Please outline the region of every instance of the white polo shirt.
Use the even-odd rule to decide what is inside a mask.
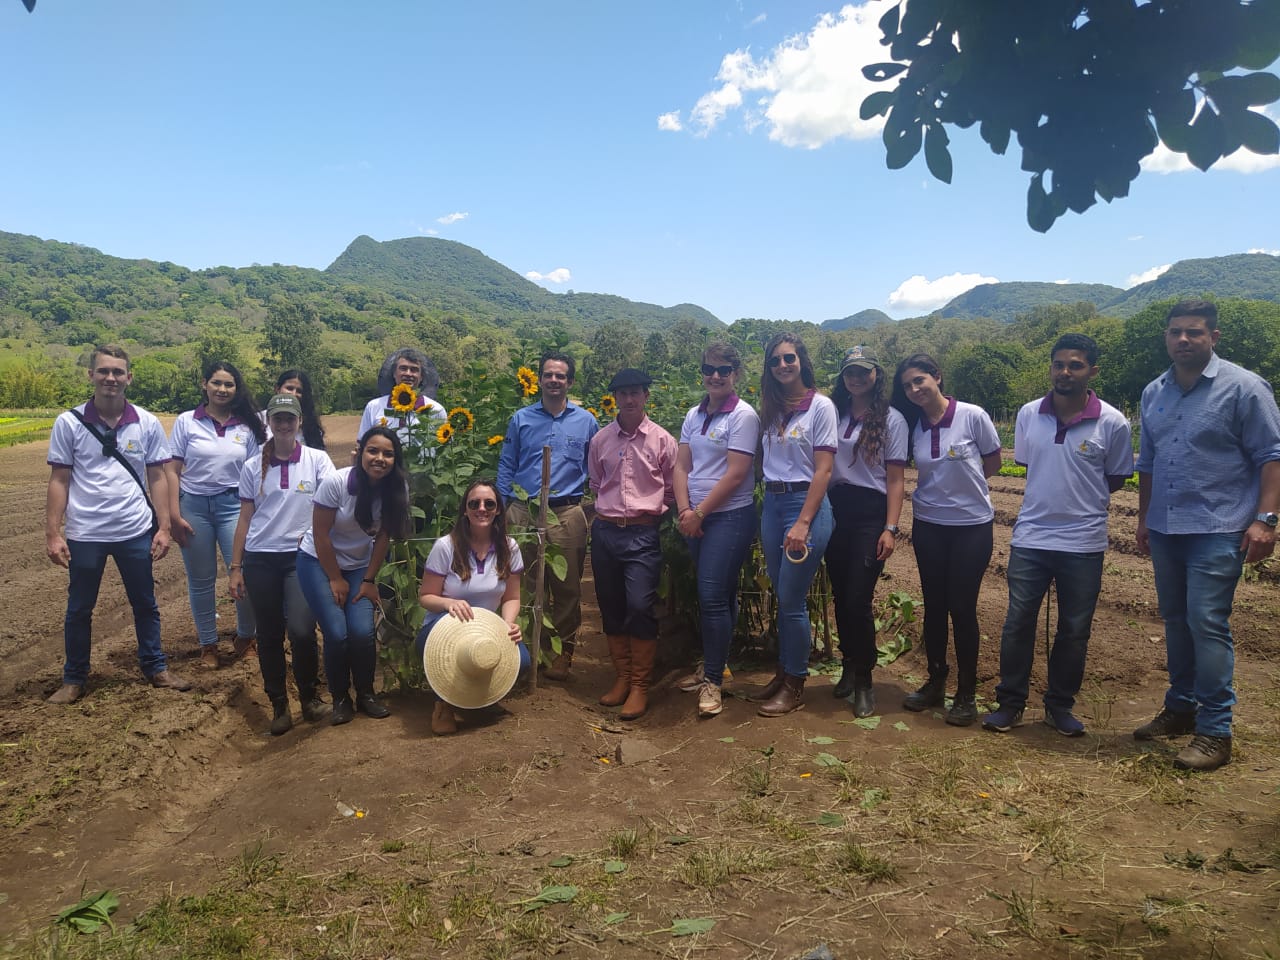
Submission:
[[[121,463],[113,455],[102,453],[102,444],[69,412],[63,412],[56,419],[51,432],[47,462],[50,466],[71,467],[71,476],[65,518],[65,538],[70,541],[119,543],[144,535],[150,530],[152,514],[143,491]],[[115,429],[117,449],[123,453],[143,482],[147,482],[147,467],[165,464],[170,457],[163,429],[157,418],[147,411],[126,402],[124,411]],[[108,430],[91,400],[76,408],[101,431]]]
[[[373,529],[369,532],[362,528],[355,519],[356,494],[356,478],[353,467],[344,467],[327,476],[321,483],[313,501],[313,505],[334,509],[336,513],[329,538],[340,570],[348,571],[367,567],[371,556],[373,540],[381,522],[381,497],[374,497],[371,507]],[[318,559],[314,536],[314,527],[309,524],[298,548],[302,551]]]
[[[1084,410],[1065,425],[1059,422],[1053,408],[1052,393],[1022,406],[1016,418],[1014,458],[1028,470],[1023,502],[1013,529],[1011,545],[1024,548],[1084,553],[1104,551],[1108,546],[1107,520],[1110,497],[1109,478],[1127,478],[1133,475],[1134,459],[1130,424],[1123,414],[1090,391]]]
[[[979,406],[948,398],[948,409],[936,424],[930,424],[922,417],[912,436],[913,451],[918,473],[917,486],[911,497],[913,518],[941,525],[955,526],[974,525],[992,521],[994,513],[982,464],[983,457],[1000,450],[1001,443],[989,415]]]
[[[410,428],[420,420],[443,421],[447,419],[447,413],[444,407],[434,400],[419,394],[415,411],[402,414],[398,414],[390,408],[390,394],[370,400],[363,411],[357,435],[357,441],[373,426],[385,426],[396,432],[404,446],[408,447],[411,435]],[[434,449],[427,451],[433,455]]]
[[[838,424],[838,449],[834,460],[832,486],[846,484],[887,492],[886,465],[891,464],[905,466],[908,459],[908,440],[909,430],[905,419],[899,411],[891,407],[887,410],[885,435],[879,458],[869,465],[861,448],[863,421],[853,419],[848,415],[842,416]]]
[[[240,474],[239,495],[241,502],[254,502],[255,510],[250,522],[245,548],[249,552],[284,553],[296,551],[303,534],[311,528],[313,499],[322,481],[336,470],[327,453],[296,444],[292,456],[284,461],[271,458],[265,478],[261,470],[265,449],[246,461]]]
[[[233,415],[223,426],[207,414],[206,407],[202,404],[193,410],[181,413],[174,422],[170,437],[170,446],[173,459],[183,464],[180,484],[182,492],[202,496],[211,496],[238,488],[240,473],[245,461],[260,449],[252,430]]]
[[[692,466],[688,478],[690,505],[695,506],[705,499],[727,470],[729,452],[739,453],[754,458],[760,434],[760,424],[757,412],[734,393],[729,395],[716,411],[709,411],[709,397],[704,397],[702,402],[688,411],[681,428],[679,443],[690,448]],[[722,512],[754,504],[754,474],[749,470],[739,485],[715,512]]]
[[[780,427],[765,428],[762,424],[762,468],[766,482],[807,482],[814,478],[814,453],[821,450],[835,454],[837,446],[837,414],[833,403],[829,398],[811,389],[800,405],[786,416]]]
[[[435,542],[426,562],[425,569],[444,578],[442,597],[466,600],[471,606],[497,612],[502,597],[506,589],[506,581],[498,579],[496,552],[492,546],[485,558],[477,558],[473,552],[468,559],[472,577],[464,583],[452,569],[454,550],[452,538],[446,534]],[[524,566],[522,557],[515,539],[508,538],[510,557],[510,575],[517,576],[523,572]]]

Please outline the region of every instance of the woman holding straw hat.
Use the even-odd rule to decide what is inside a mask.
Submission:
[[[460,503],[458,517],[449,533],[437,540],[427,560],[420,585],[419,600],[428,613],[416,640],[432,688],[439,698],[430,723],[434,735],[456,733],[457,719],[453,707],[468,709],[491,705],[509,691],[519,673],[529,668],[531,661],[517,622],[520,606],[523,560],[516,541],[505,533],[505,506],[493,480],[477,478],[469,485]],[[484,613],[496,613],[501,622]]]

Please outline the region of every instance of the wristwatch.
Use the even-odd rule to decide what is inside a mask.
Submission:
[[[1255,521],[1262,523],[1274,530],[1280,522],[1280,515],[1274,512],[1260,512],[1255,517]]]
[[[884,526],[884,530],[893,534],[896,536],[899,532],[899,526],[892,524]]]

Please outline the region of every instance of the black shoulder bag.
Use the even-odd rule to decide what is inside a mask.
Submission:
[[[101,432],[92,424],[76,408],[71,408],[69,412],[102,444],[102,455],[113,457],[124,467],[142,491],[151,516],[150,536],[154,536],[159,530],[158,518],[145,484],[133,466],[118,448],[114,429],[105,433]]]

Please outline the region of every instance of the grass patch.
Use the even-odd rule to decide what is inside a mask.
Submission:
[[[894,880],[897,876],[896,867],[888,860],[870,852],[852,835],[845,837],[838,847],[835,857],[835,864],[841,871],[856,875],[870,882]]]

